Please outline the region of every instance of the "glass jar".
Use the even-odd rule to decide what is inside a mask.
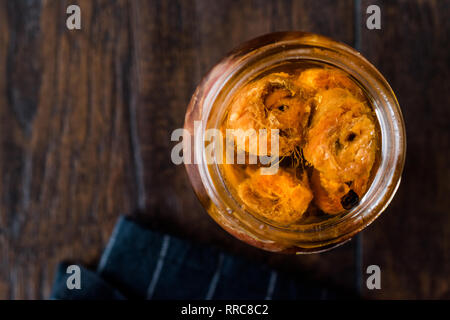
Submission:
[[[191,183],[199,199],[211,217],[228,232],[244,242],[269,251],[289,253],[312,253],[328,250],[346,242],[376,219],[387,207],[399,186],[405,158],[406,144],[405,128],[400,108],[393,92],[388,83],[375,67],[351,47],[316,34],[297,32],[282,32],[268,34],[244,43],[230,53],[205,76],[194,93],[186,113],[185,128],[192,138],[188,140],[184,139],[185,145],[184,153],[189,155],[192,163],[185,163]],[[330,65],[346,72],[362,87],[369,98],[379,122],[381,141],[379,164],[370,186],[358,205],[343,215],[330,218],[322,222],[286,227],[279,227],[251,214],[235,199],[227,188],[217,163],[208,161],[205,152],[205,130],[211,128],[218,128],[225,112],[230,99],[237,89],[258,75],[289,62],[310,61]]]

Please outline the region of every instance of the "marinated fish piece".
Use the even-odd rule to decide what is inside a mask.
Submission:
[[[322,91],[337,88],[346,89],[359,100],[364,101],[365,97],[362,90],[343,72],[337,69],[321,68],[309,68],[311,69],[304,70],[295,81],[295,85],[303,89],[305,93],[311,97]]]
[[[309,187],[307,175],[303,173],[301,179],[297,178],[293,169],[281,169],[281,167],[275,175],[261,175],[259,170],[247,169],[248,178],[243,181],[238,187],[238,195],[247,207],[266,218],[285,225],[298,221],[306,211],[313,197],[313,195]]]
[[[229,113],[225,124],[225,128],[246,131],[250,129],[255,130],[254,134],[245,144],[244,151],[252,154],[261,155],[273,155],[271,148],[271,129],[279,129],[279,145],[278,156],[287,156],[293,153],[296,146],[301,145],[304,139],[304,130],[308,122],[310,113],[310,106],[306,103],[298,87],[294,85],[292,77],[285,73],[275,73],[264,77],[245,86],[236,93],[235,98],[231,104]],[[259,141],[255,135],[263,139],[267,139],[267,150],[259,150]],[[266,129],[265,135],[259,132],[260,129]],[[242,135],[240,132],[236,135]],[[235,136],[236,139],[241,137]]]
[[[350,190],[350,187],[344,183],[326,179],[318,170],[314,170],[311,177],[311,187],[314,194],[314,202],[320,209],[326,213],[331,214],[336,214],[342,212],[343,208],[341,202],[341,198],[345,196]]]
[[[377,147],[376,142],[376,130],[373,117],[370,108],[363,102],[357,99],[347,90],[338,88],[321,92],[311,123],[307,136],[307,141],[303,151],[304,156],[308,163],[314,167],[315,171],[312,177],[312,186],[315,196],[315,202],[322,211],[331,214],[336,214],[357,204],[360,198],[366,190],[372,168],[375,161]]]

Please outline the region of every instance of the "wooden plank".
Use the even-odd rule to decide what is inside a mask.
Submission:
[[[62,259],[70,259],[89,264],[95,263],[108,239],[117,216],[121,213],[131,211],[135,206],[134,168],[131,155],[129,116],[131,58],[129,48],[133,46],[130,35],[128,3],[124,1],[78,1],[82,11],[82,31],[68,31],[65,26],[66,8],[73,1],[0,1],[0,178],[0,251],[2,258],[0,262],[0,298],[48,298],[54,269]]]
[[[450,153],[449,110],[450,44],[447,37],[450,32],[450,3],[446,1],[382,1],[362,0],[362,10],[361,51],[382,73],[390,83],[397,96],[405,119],[408,149],[402,183],[398,192],[391,205],[374,224],[364,232],[364,265],[376,264],[380,266],[382,274],[382,289],[373,291],[365,290],[365,295],[370,298],[409,298],[446,299],[450,298],[450,217],[449,213],[450,203],[450,170],[449,165]],[[365,10],[369,4],[377,4],[382,10],[382,29],[373,31],[365,28]]]
[[[274,266],[314,279],[320,279],[352,290],[354,283],[353,241],[329,253],[309,256],[284,256],[267,253],[253,248],[236,240],[226,233],[209,218],[199,204],[192,191],[183,166],[176,166],[171,163],[170,151],[174,143],[169,142],[172,130],[183,126],[184,114],[190,98],[202,76],[230,50],[241,42],[272,31],[291,30],[301,30],[320,33],[349,44],[353,43],[353,1],[347,1],[255,1],[209,1],[205,0],[189,1],[133,1],[133,31],[136,45],[135,52],[137,69],[136,82],[138,93],[136,103],[138,131],[143,162],[145,210],[138,218],[154,227],[199,242],[213,244],[234,253],[247,256],[255,260],[268,262]]]

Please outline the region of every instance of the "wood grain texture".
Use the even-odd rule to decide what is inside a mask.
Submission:
[[[285,256],[268,253],[253,248],[235,239],[216,225],[199,204],[191,188],[184,167],[172,164],[170,157],[171,148],[176,144],[170,141],[170,135],[174,129],[183,127],[185,112],[191,96],[203,75],[229,51],[239,43],[269,32],[285,30],[299,30],[320,33],[351,44],[353,40],[353,1],[323,1],[319,4],[315,1],[221,1],[132,1],[133,22],[136,45],[137,85],[137,126],[143,160],[146,211],[138,217],[155,228],[198,242],[212,244],[232,253],[248,257],[254,260],[265,262],[303,277],[328,281],[330,285],[338,285],[349,290],[354,288],[354,268],[353,243],[349,243],[331,252],[310,256]]]
[[[401,185],[396,196],[390,206],[373,225],[364,232],[364,265],[378,264],[382,272],[382,289],[373,291],[366,290],[365,295],[370,298],[413,298],[446,299],[450,298],[450,178],[449,160],[450,156],[450,83],[450,45],[448,36],[450,32],[450,1],[372,1],[366,0],[361,3],[364,10],[370,4],[376,4],[380,6],[382,14],[382,29],[373,31],[369,30],[363,24],[361,45],[362,53],[379,69],[389,82],[396,94],[404,116],[407,135],[407,156]],[[365,22],[365,10],[362,14]]]
[[[109,236],[117,216],[123,212],[129,212],[134,206],[134,174],[131,155],[128,112],[131,39],[129,33],[128,4],[124,1],[87,1],[79,1],[83,16],[83,29],[79,31],[68,31],[65,25],[67,1],[0,1],[0,129],[0,192],[1,196],[0,227],[0,298],[45,298],[49,296],[54,271],[59,260],[68,259],[90,264],[96,261]]]

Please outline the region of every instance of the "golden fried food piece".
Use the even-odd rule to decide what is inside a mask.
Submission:
[[[308,95],[313,96],[320,91],[338,88],[346,89],[359,100],[364,101],[365,97],[361,89],[343,72],[337,69],[317,68],[312,68],[310,69],[304,70],[294,82],[299,87]]]
[[[376,130],[373,117],[369,108],[365,103],[357,99],[346,89],[337,88],[321,92],[320,101],[316,107],[307,136],[307,142],[303,150],[304,157],[318,172],[313,173],[312,184],[316,199],[315,202],[325,213],[334,214],[350,208],[356,203],[366,190],[371,170],[375,161],[376,151]]]
[[[309,204],[313,198],[313,194],[310,190],[306,174],[303,174],[302,178],[298,179],[293,170],[279,168],[277,175],[261,175],[259,170],[247,171],[249,177],[238,186],[238,195],[247,207],[266,218],[282,224],[290,224],[300,219],[308,208]]]
[[[341,89],[333,89],[325,92],[322,96],[322,100],[315,111],[307,137],[307,143],[304,149],[304,155],[307,161],[330,179],[345,182],[351,181],[365,174],[372,166],[375,159],[375,128],[370,109],[363,103],[355,99],[348,91]]]
[[[250,129],[255,130],[255,134],[246,143],[242,148],[249,153],[259,155],[273,155],[273,150],[271,150],[271,129],[279,129],[279,146],[278,155],[283,156],[290,155],[294,150],[296,146],[302,144],[304,137],[304,130],[309,118],[310,112],[310,107],[301,96],[299,89],[292,81],[292,77],[285,73],[275,73],[264,77],[245,86],[237,92],[233,101],[225,124],[225,128],[246,131]],[[267,150],[259,150],[259,141],[255,136],[260,134],[259,129],[266,129],[265,134],[259,136],[267,141]],[[243,137],[241,132],[235,138],[237,139]]]
[[[335,180],[328,180],[318,171],[314,169],[311,179],[311,186],[314,196],[314,203],[324,212],[330,214],[337,214],[356,206],[366,189],[369,177],[368,175],[358,178],[353,182],[345,183],[339,182]]]
[[[341,203],[341,199],[347,195],[350,191],[350,187],[346,184],[333,180],[329,180],[325,178],[318,170],[314,170],[312,174],[311,181],[311,188],[313,192],[314,196],[314,203],[323,211],[329,214],[335,214],[339,213],[343,211],[343,207]]]

